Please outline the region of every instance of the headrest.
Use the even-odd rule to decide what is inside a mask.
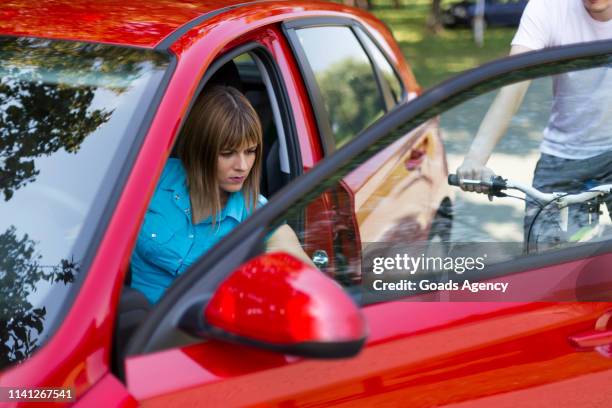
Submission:
[[[206,83],[205,88],[215,85],[222,85],[231,86],[243,92],[243,85],[239,73],[238,69],[234,61],[230,60],[219,68],[211,77]]]

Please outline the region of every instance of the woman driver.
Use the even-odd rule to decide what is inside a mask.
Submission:
[[[259,193],[262,146],[262,131],[258,115],[244,95],[234,88],[226,86],[216,86],[200,95],[184,125],[177,147],[178,158],[170,158],[163,171],[145,216],[131,260],[132,280],[131,286],[142,292],[150,302],[156,303],[175,278],[182,273],[202,255],[251,214],[254,209],[266,203],[266,199]],[[272,248],[285,250],[310,263],[291,227],[284,225],[276,230],[268,240],[268,250]]]

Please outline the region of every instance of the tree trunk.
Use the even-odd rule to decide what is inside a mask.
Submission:
[[[371,9],[371,1],[369,0],[343,0],[342,3],[349,6],[352,6],[367,10]]]
[[[485,0],[477,0],[474,19],[472,24],[475,42],[479,48],[484,45],[484,39],[485,23],[484,19],[485,9]]]
[[[401,7],[401,3],[400,0],[393,0],[393,6],[395,9],[399,9]]]
[[[441,0],[432,0],[431,6],[431,10],[429,18],[427,24],[428,28],[434,33],[438,33],[442,30],[441,15]]]

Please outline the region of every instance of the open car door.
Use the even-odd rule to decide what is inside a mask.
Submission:
[[[612,302],[612,237],[528,253],[515,249],[522,248],[522,209],[454,196],[455,214],[449,242],[426,245],[494,242],[511,249],[506,256],[499,256],[477,275],[454,276],[454,271],[426,276],[428,281],[437,283],[467,277],[474,282],[507,282],[508,292],[474,298],[469,291],[400,290],[371,296],[374,283],[366,258],[353,268],[360,278],[342,286],[345,296],[336,295],[341,313],[326,313],[334,302],[309,286],[318,279],[288,282],[291,295],[280,300],[275,283],[264,289],[238,282],[250,265],[252,274],[286,277],[307,266],[273,261],[274,255],[265,254],[265,234],[301,215],[306,207],[374,155],[430,119],[441,114],[451,168],[466,150],[481,117],[470,116],[476,102],[485,112],[496,92],[506,85],[532,79],[533,98],[526,100],[527,115],[515,126],[539,126],[530,113],[548,114],[552,94],[550,84],[558,75],[611,75],[612,40],[545,50],[506,58],[467,72],[432,89],[415,100],[398,106],[303,176],[293,181],[175,282],[131,340],[125,366],[127,389],[141,403],[164,406],[195,401],[203,405],[353,405],[462,406],[606,406],[611,399],[612,363],[610,357]],[[277,310],[295,311],[295,302],[320,306],[319,312],[292,315],[293,333],[308,333],[303,342],[340,347],[325,355],[287,345],[298,337],[261,338],[262,334],[280,329]],[[518,142],[498,156],[506,171],[517,171],[534,150],[525,151],[527,144]],[[261,317],[256,324],[236,327],[216,319],[232,307],[236,323],[241,310]],[[363,333],[366,342],[339,345],[337,336],[356,339]],[[296,231],[302,242],[317,231]],[[355,315],[346,302],[349,296],[361,311]],[[310,330],[315,319],[330,330]],[[224,300],[220,302],[219,295],[235,293]],[[355,245],[369,245],[356,238]],[[611,82],[602,78],[599,87]],[[252,302],[245,308],[244,298]]]

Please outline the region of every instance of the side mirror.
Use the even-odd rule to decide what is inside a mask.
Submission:
[[[263,254],[249,261],[231,274],[219,287],[208,302],[201,302],[190,307],[181,318],[179,327],[193,335],[255,346],[294,355],[321,358],[334,358],[349,357],[358,353],[364,344],[367,334],[364,320],[359,309],[344,291],[341,286],[318,270],[285,253]]]

